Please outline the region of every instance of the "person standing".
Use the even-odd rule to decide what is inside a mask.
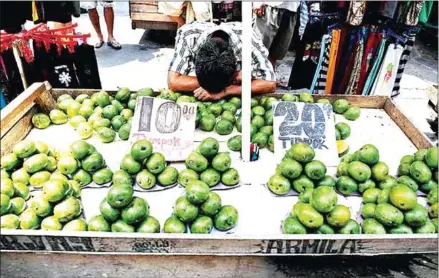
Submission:
[[[282,60],[288,51],[291,41],[293,37],[297,14],[297,10],[301,2],[298,1],[268,2],[255,2],[253,5],[253,11],[256,16],[254,20],[253,28],[262,40],[265,46],[269,51],[269,60],[275,70],[276,60]]]
[[[119,50],[122,48],[120,44],[114,37],[113,31],[114,25],[114,12],[113,8],[114,4],[113,1],[109,1],[99,0],[100,5],[103,7],[104,12],[104,16],[107,29],[108,35],[107,45],[114,49]],[[99,19],[99,15],[97,11],[97,1],[92,1],[90,2],[81,2],[81,7],[88,10],[89,17],[92,24],[98,37],[98,41],[95,45],[95,48],[101,48],[104,43],[103,33],[102,35]]]

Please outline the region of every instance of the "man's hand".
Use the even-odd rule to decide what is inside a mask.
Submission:
[[[264,14],[264,9],[265,5],[263,4],[259,5],[261,6],[256,6],[253,8],[253,12],[259,17],[263,16]]]
[[[194,91],[194,95],[198,100],[207,101],[216,101],[221,99],[225,96],[225,92],[224,91],[217,93],[210,93],[204,89],[200,87]]]

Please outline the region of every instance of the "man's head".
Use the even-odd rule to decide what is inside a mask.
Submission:
[[[218,93],[222,91],[232,83],[236,69],[236,58],[232,49],[229,45],[227,41],[216,36],[212,36],[201,46],[196,56],[195,65],[196,76],[201,87],[211,93]]]

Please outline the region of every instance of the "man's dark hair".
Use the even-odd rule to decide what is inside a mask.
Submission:
[[[201,46],[196,56],[195,65],[196,76],[201,87],[211,93],[219,93],[227,87],[232,84],[232,83],[236,69],[236,58],[233,49],[229,46],[228,42],[218,38],[210,38]]]

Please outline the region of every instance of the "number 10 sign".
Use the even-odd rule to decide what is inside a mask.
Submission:
[[[335,134],[334,118],[331,105],[329,104],[294,102],[285,101],[283,102],[275,102],[273,105],[273,130],[274,150],[276,158],[282,159],[286,151],[293,145],[300,142],[305,143],[313,147],[316,153],[316,159],[321,160],[326,166],[335,166],[339,163]]]
[[[149,139],[153,145],[154,152],[159,152],[163,154],[168,161],[184,161],[193,149],[196,113],[197,105],[193,103],[182,103],[178,104],[172,101],[149,97],[138,97],[135,112],[132,124],[129,141],[132,145],[136,140]]]

